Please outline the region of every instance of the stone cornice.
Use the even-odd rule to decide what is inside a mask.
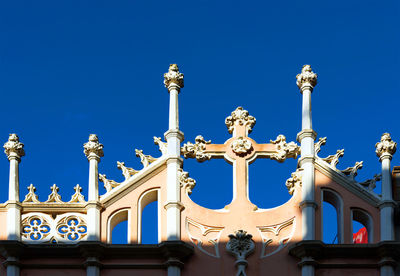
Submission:
[[[363,259],[371,259],[370,263],[372,267],[377,267],[382,266],[381,259],[387,259],[400,260],[400,242],[394,241],[387,241],[374,244],[326,244],[318,240],[311,240],[309,241],[301,241],[289,247],[289,254],[300,259],[309,257],[317,261],[313,264],[317,267],[321,267],[330,266],[334,267],[342,265],[344,267],[350,267],[355,265],[354,263],[344,264],[324,264],[317,262],[326,259],[352,258]],[[355,264],[361,267],[366,267],[366,264]],[[377,258],[379,260],[374,262]]]
[[[330,178],[337,183],[345,188],[349,191],[357,195],[364,200],[376,208],[381,203],[381,199],[376,195],[373,194],[358,184],[354,181],[343,175],[328,166],[330,165],[316,157],[315,162],[315,168],[320,172]]]
[[[41,258],[51,257],[54,261],[50,264],[39,263],[19,264],[25,268],[66,268],[71,266],[75,268],[84,268],[94,258],[98,258],[95,263],[104,268],[108,268],[109,264],[103,264],[101,260],[122,259],[139,260],[139,263],[129,264],[112,264],[112,266],[122,268],[128,267],[135,268],[166,268],[171,260],[177,260],[173,263],[178,263],[183,264],[193,254],[194,250],[193,246],[181,241],[166,241],[159,244],[136,244],[116,245],[93,241],[85,241],[74,244],[25,244],[18,241],[1,240],[0,243],[0,254],[6,258],[14,257],[20,260],[35,258],[40,254]],[[63,264],[63,258],[71,258],[71,256],[76,259],[89,258],[85,261],[79,263]],[[154,264],[150,263],[140,264],[140,259],[154,259]],[[58,264],[57,258],[61,258]],[[160,260],[165,262],[160,264]]]

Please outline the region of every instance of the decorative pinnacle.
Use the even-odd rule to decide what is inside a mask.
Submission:
[[[376,146],[376,153],[379,158],[380,156],[380,159],[385,156],[389,156],[391,159],[392,155],[396,152],[397,143],[392,140],[390,134],[388,133],[384,133],[381,137],[381,138],[380,142],[376,143],[375,148]]]
[[[311,87],[311,91],[314,88],[317,83],[317,74],[315,74],[312,70],[310,65],[304,65],[302,69],[302,71],[300,75],[299,73],[296,77],[297,80],[296,83],[300,90],[302,90],[307,87]]]
[[[103,149],[103,145],[100,143],[96,134],[90,134],[89,136],[89,140],[88,142],[84,144],[84,154],[88,157],[86,158],[90,159],[90,157],[95,157],[99,158],[104,156]]]
[[[180,73],[177,64],[170,64],[168,72],[164,74],[164,84],[166,88],[170,89],[171,86],[177,86],[179,91],[179,89],[184,87],[184,74]]]
[[[10,158],[14,157],[18,159],[25,155],[24,148],[23,150],[24,144],[19,141],[19,138],[17,134],[9,134],[9,138],[7,142],[5,143],[3,147],[4,147],[5,151],[4,151],[10,161]]]

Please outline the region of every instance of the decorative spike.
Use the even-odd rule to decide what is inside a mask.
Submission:
[[[112,190],[112,189],[120,185],[120,183],[116,182],[117,181],[107,179],[105,174],[99,174],[99,180],[104,183],[104,188],[105,186],[106,192],[108,192]]]
[[[376,186],[376,182],[381,180],[382,174],[375,174],[373,178],[360,183],[359,184],[363,186],[369,190],[369,191],[373,191],[373,190]]]
[[[339,162],[339,158],[343,156],[344,154],[344,149],[340,149],[342,150],[337,150],[336,154],[332,155],[327,156],[329,157],[322,158],[322,160],[328,163],[335,168],[336,168],[337,163]]]
[[[327,138],[328,137],[322,137],[321,139],[320,137],[317,143],[315,143],[314,148],[315,154],[319,153],[321,149],[321,146],[326,144]]]
[[[192,189],[195,187],[196,183],[197,182],[193,179],[189,177],[189,173],[184,171],[180,168],[179,170],[178,168],[178,178],[180,182],[181,187],[184,187],[186,192],[186,193],[190,195],[192,193]]]
[[[135,149],[136,156],[139,157],[140,157],[141,163],[143,164],[144,168],[148,167],[151,163],[157,160],[157,158],[151,157],[153,156],[143,154],[143,150],[141,150]]]
[[[121,162],[117,161],[117,168],[123,171],[122,172],[122,173],[125,178],[125,180],[129,179],[132,176],[138,173],[140,171],[135,170],[132,168],[126,167],[124,162]]]
[[[167,143],[162,141],[161,138],[162,137],[155,137],[154,135],[153,140],[154,138],[154,143],[159,146],[159,149],[162,154],[162,155],[166,155],[167,153]]]
[[[36,189],[33,185],[34,184],[30,184],[27,188],[29,192],[28,193],[25,197],[23,203],[40,203],[40,200],[39,202],[38,197],[35,193]]]
[[[359,161],[361,162],[356,162],[354,166],[353,167],[349,167],[344,170],[340,171],[344,174],[348,176],[349,176],[353,181],[356,175],[357,175],[357,171],[363,167],[363,161]]]
[[[70,201],[67,203],[81,203],[85,202],[84,196],[81,193],[82,189],[78,183],[74,188],[75,192],[72,196]]]
[[[53,184],[50,188],[52,192],[51,193],[48,197],[48,200],[44,203],[64,203],[61,198],[62,197],[58,194],[59,188],[55,185],[57,184]]]

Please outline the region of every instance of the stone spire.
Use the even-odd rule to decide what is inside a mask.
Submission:
[[[19,141],[19,139],[18,135],[13,133],[14,134],[9,134],[9,138],[7,142],[5,143],[3,147],[4,147],[5,151],[4,151],[7,156],[9,160],[14,157],[20,160],[21,157],[25,155],[24,149],[24,144]]]

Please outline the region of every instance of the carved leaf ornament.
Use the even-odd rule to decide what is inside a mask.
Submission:
[[[249,115],[248,111],[243,109],[242,107],[237,107],[231,114],[231,116],[226,117],[225,123],[228,129],[229,133],[233,133],[235,124],[236,125],[243,125],[248,127],[248,132],[250,133],[251,132],[254,125],[255,125],[256,121],[255,117]]]
[[[181,151],[185,158],[196,158],[198,162],[202,162],[211,159],[211,155],[207,153],[205,153],[206,148],[206,144],[210,144],[211,142],[212,141],[207,141],[200,135],[198,135],[195,139],[195,144],[188,142],[181,148]]]
[[[247,261],[244,259],[254,251],[255,245],[252,239],[252,235],[243,230],[237,230],[233,236],[233,234],[229,235],[230,240],[228,242],[226,246],[227,251],[236,257],[236,265],[238,269],[236,276],[246,276],[245,269],[247,266]]]

